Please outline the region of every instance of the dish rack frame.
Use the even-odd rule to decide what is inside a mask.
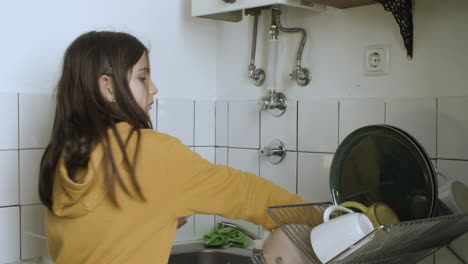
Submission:
[[[376,228],[370,233],[346,249],[326,263],[379,263],[415,263],[442,247],[447,245],[453,240],[468,231],[468,214],[460,214],[409,221],[388,225],[383,225]],[[322,263],[315,255],[310,243],[310,231],[316,226],[323,222],[323,212],[332,203],[313,203],[309,204],[291,205],[268,207],[267,211],[297,249],[307,263],[312,264],[318,264]],[[277,259],[275,263],[266,263],[261,251],[255,250],[253,256],[253,260],[255,264],[283,264],[282,258]]]

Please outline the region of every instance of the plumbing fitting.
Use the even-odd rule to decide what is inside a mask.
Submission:
[[[286,152],[283,144],[280,140],[276,139],[266,146],[259,151],[261,155],[267,157],[268,160],[273,164],[277,164],[283,160],[286,154]]]
[[[308,69],[301,66],[302,57],[302,53],[306,42],[307,36],[306,31],[301,28],[288,28],[284,27],[281,23],[280,17],[282,13],[278,5],[274,5],[272,8],[272,15],[271,20],[272,22],[270,28],[270,36],[277,38],[278,33],[278,29],[283,32],[288,33],[302,33],[302,38],[297,55],[296,67],[290,74],[291,79],[296,81],[300,86],[305,86],[309,84],[311,79],[311,74]]]
[[[272,115],[276,117],[283,115],[286,110],[287,106],[286,96],[282,93],[274,90],[268,90],[267,95],[260,100],[258,104],[261,106],[261,111],[268,110],[269,110]]]
[[[265,79],[265,74],[264,70],[260,68],[256,68],[255,63],[256,48],[257,36],[258,22],[259,16],[261,13],[261,9],[257,8],[253,8],[255,9],[250,9],[246,10],[246,14],[254,16],[253,34],[252,41],[252,49],[251,54],[250,63],[248,67],[249,73],[249,78],[251,78],[256,86],[260,86],[264,83]]]

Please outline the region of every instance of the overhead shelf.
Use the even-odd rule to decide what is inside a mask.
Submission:
[[[320,4],[326,6],[342,9],[355,7],[369,5],[378,3],[376,1],[372,0],[301,0],[302,3],[316,4]]]

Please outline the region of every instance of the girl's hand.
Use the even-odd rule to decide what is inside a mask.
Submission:
[[[187,223],[188,221],[186,217],[180,217],[182,218],[178,218],[178,222],[177,229],[181,228],[181,227]]]

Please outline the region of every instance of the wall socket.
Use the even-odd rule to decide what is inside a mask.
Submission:
[[[386,75],[389,73],[389,45],[372,45],[364,48],[364,53],[363,68],[365,75],[371,76],[375,76]]]

